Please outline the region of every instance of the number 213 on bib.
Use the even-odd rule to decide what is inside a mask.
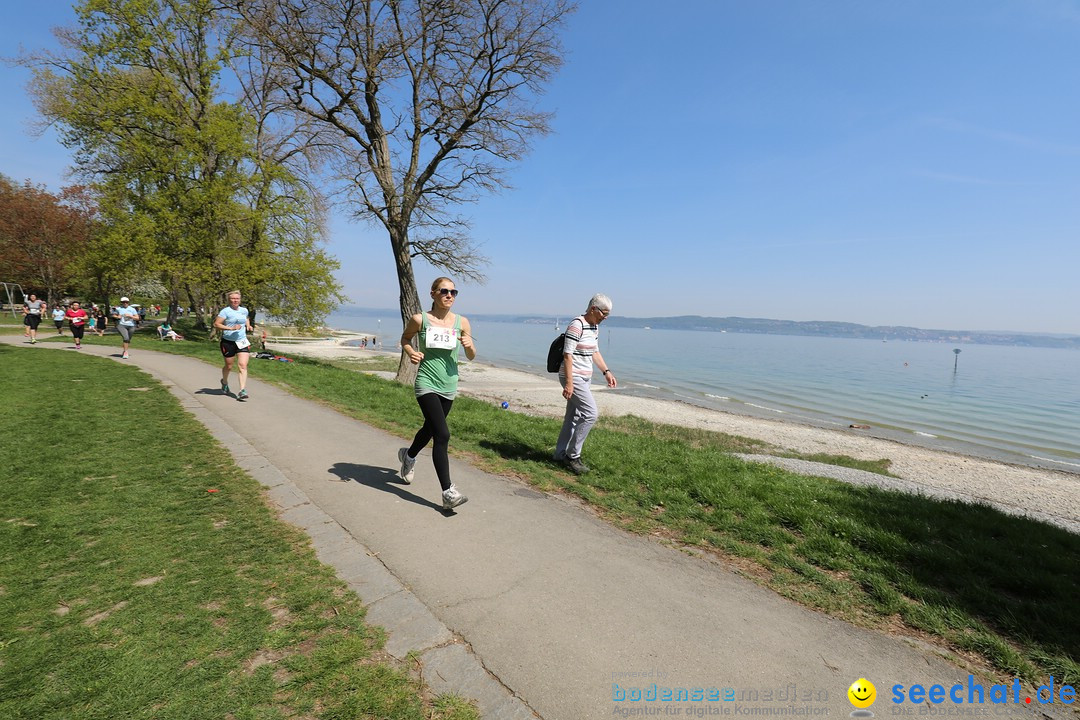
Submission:
[[[456,329],[452,328],[429,327],[426,332],[425,339],[425,344],[428,348],[439,349],[454,349],[457,345]]]

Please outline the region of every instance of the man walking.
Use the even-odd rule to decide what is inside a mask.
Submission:
[[[38,300],[35,294],[30,294],[23,304],[24,320],[24,336],[30,337],[30,343],[35,345],[36,341],[37,329],[43,315],[47,309],[47,305],[43,300]]]
[[[611,314],[612,302],[606,295],[596,294],[590,300],[586,313],[573,319],[568,326],[565,334],[562,364],[559,375],[567,405],[563,424],[553,458],[562,463],[575,474],[580,475],[590,470],[581,460],[582,447],[599,414],[590,387],[593,364],[601,370],[610,388],[617,388],[617,381],[598,349],[598,325]]]

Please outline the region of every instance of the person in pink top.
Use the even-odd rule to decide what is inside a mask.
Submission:
[[[77,301],[73,301],[64,315],[69,321],[76,349],[81,349],[81,341],[84,335],[85,328],[86,324],[89,319],[89,314],[81,308],[81,304]]]

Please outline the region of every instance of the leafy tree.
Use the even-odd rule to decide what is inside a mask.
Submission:
[[[94,225],[94,207],[84,187],[76,186],[64,188],[58,196],[51,193],[42,186],[35,186],[28,181],[19,186],[4,176],[0,176],[0,277],[6,281],[17,282],[29,293],[32,288],[52,306],[74,288],[78,275],[78,260],[90,241]]]
[[[531,101],[562,63],[558,32],[574,5],[564,0],[236,0],[237,11],[247,24],[241,29],[249,46],[258,49],[280,101],[311,121],[324,138],[333,138],[327,148],[339,178],[345,179],[356,214],[382,225],[388,233],[396,265],[402,322],[421,310],[411,260],[418,256],[454,275],[480,280],[484,259],[470,242],[467,222],[450,209],[505,184],[507,165],[524,157],[531,137],[548,132],[549,115],[534,108]],[[407,382],[416,372],[403,353],[399,366],[398,379]]]
[[[60,55],[39,55],[24,61],[35,69],[34,94],[41,113],[59,127],[64,143],[75,150],[80,171],[96,183],[106,227],[86,261],[87,270],[104,290],[154,274],[168,286],[173,306],[181,297],[210,313],[230,288],[290,287],[290,293],[266,292],[268,308],[289,321],[311,322],[311,308],[329,309],[342,299],[332,272],[338,265],[319,245],[318,222],[306,223],[307,232],[295,232],[296,219],[312,216],[306,189],[287,171],[259,153],[260,123],[241,102],[227,100],[220,87],[233,53],[231,25],[210,0],[84,0],[76,6],[79,26],[59,35],[66,51]]]

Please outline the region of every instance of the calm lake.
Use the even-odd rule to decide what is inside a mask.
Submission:
[[[611,327],[600,326],[600,350],[620,381],[620,391],[681,401],[725,411],[844,428],[854,423],[872,426],[866,434],[1072,472],[1080,472],[1080,351],[966,344],[949,344]],[[554,326],[471,319],[481,362],[543,374],[547,347],[556,334]],[[401,321],[394,315],[332,315],[326,322],[334,328],[371,332],[387,331],[381,339],[386,347],[395,347]]]

